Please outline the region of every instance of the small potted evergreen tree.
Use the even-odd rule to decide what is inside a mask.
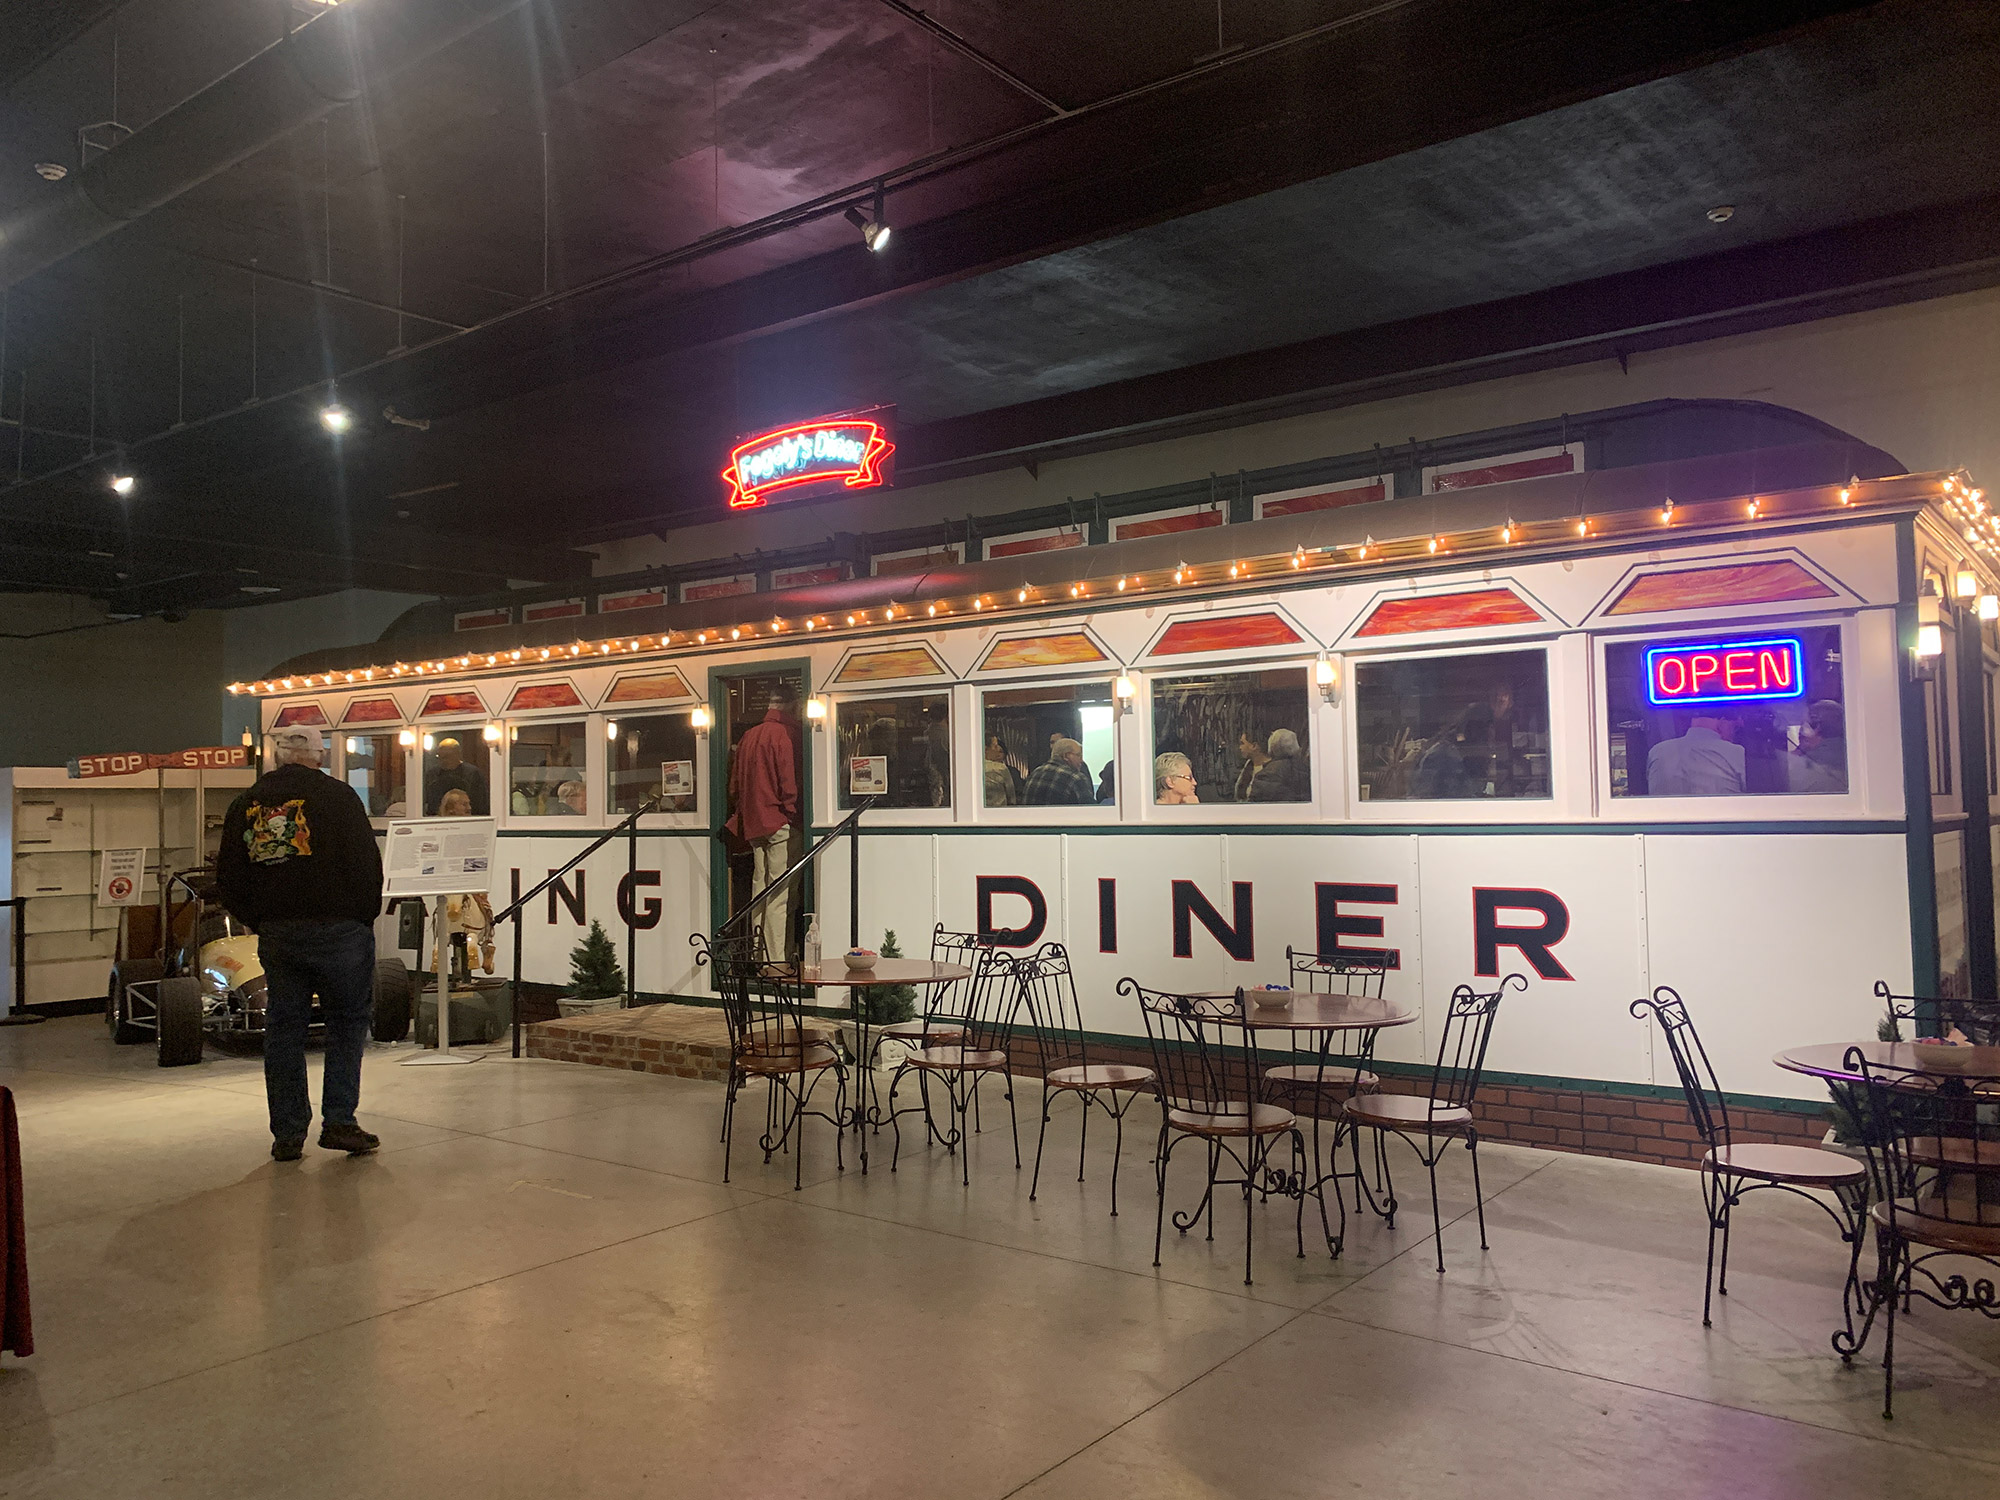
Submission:
[[[915,987],[907,984],[871,986],[861,991],[869,1026],[873,1028],[915,1019],[917,995]],[[892,1039],[879,1043],[876,1061],[891,1071],[902,1063],[907,1051],[905,1045]],[[894,930],[885,930],[879,953],[884,960],[903,958]]]
[[[571,952],[572,972],[569,993],[558,998],[559,1013],[565,1017],[588,1014],[621,1008],[625,989],[625,978],[612,943],[599,921],[593,920],[587,934]]]

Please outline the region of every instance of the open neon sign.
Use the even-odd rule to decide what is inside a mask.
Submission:
[[[896,450],[881,423],[865,418],[832,418],[803,423],[760,435],[735,446],[722,476],[730,483],[729,505],[733,508],[761,507],[773,498],[792,498],[783,492],[837,481],[848,489],[872,488],[889,482],[885,466]]]
[[[1803,697],[1805,692],[1803,644],[1796,638],[1747,639],[1651,648],[1645,654],[1649,701],[1656,707],[1675,707]]]

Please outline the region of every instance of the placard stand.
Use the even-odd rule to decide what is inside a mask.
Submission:
[[[485,1053],[452,1051],[450,1037],[451,944],[449,939],[447,902],[451,896],[485,894],[490,887],[496,825],[492,818],[427,818],[392,822],[386,838],[385,885],[388,894],[434,897],[434,920],[438,1042],[435,1049],[404,1060],[405,1067],[469,1064],[481,1060]]]
[[[482,1060],[484,1053],[466,1052],[455,1053],[451,1050],[449,1017],[451,946],[446,928],[448,896],[438,894],[435,898],[433,930],[437,938],[437,1015],[438,1041],[436,1049],[403,1060],[403,1066],[427,1066],[469,1064]]]

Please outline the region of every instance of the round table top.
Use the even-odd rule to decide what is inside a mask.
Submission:
[[[1925,1070],[1927,1065],[1920,1061],[1914,1047],[1905,1042],[1864,1041],[1860,1042],[1816,1044],[1789,1048],[1774,1055],[1773,1064],[1782,1069],[1835,1082],[1858,1083],[1862,1081],[1861,1072],[1846,1065],[1848,1052],[1857,1049],[1872,1063],[1895,1069]],[[1968,1070],[2000,1072],[2000,1048],[1977,1048]],[[1945,1069],[1931,1069],[1939,1074]]]
[[[915,985],[947,983],[971,977],[972,970],[965,966],[915,959],[879,959],[870,970],[849,971],[843,962],[836,960],[815,965],[781,965],[785,982],[824,988],[859,988],[873,986],[907,984]]]
[[[1247,1025],[1254,1030],[1333,1030],[1386,1028],[1410,1024],[1420,1019],[1415,1012],[1396,1010],[1386,998],[1296,990],[1289,1008],[1261,1008],[1247,994],[1245,1006]],[[1234,1001],[1235,990],[1219,992],[1201,992],[1189,998]]]

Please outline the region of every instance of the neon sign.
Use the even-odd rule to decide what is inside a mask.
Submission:
[[[1803,697],[1805,692],[1803,644],[1797,638],[1768,638],[1649,648],[1645,655],[1649,701],[1656,707],[1675,707]]]
[[[732,508],[760,507],[773,498],[794,498],[785,491],[836,482],[850,490],[877,487],[891,482],[885,466],[896,451],[882,423],[868,418],[827,418],[795,425],[747,439],[732,450],[729,466],[721,473],[730,486],[729,503]]]

